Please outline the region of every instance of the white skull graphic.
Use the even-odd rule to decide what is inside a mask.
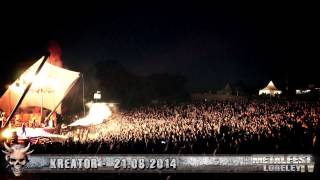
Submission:
[[[30,147],[30,142],[27,147],[24,146],[20,144],[15,144],[10,147],[5,143],[4,142],[4,147],[5,147],[7,151],[3,151],[6,155],[6,160],[10,166],[12,171],[15,176],[21,176],[24,167],[27,163],[28,159],[28,155],[32,153],[33,151],[34,150],[27,152],[28,151]]]

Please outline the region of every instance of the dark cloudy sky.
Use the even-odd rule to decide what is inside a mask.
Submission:
[[[68,68],[79,71],[84,71],[95,62],[111,59],[119,61],[126,66],[128,70],[138,74],[145,75],[155,72],[166,72],[185,75],[188,79],[188,88],[195,89],[219,88],[228,82],[233,83],[244,82],[247,86],[256,87],[264,86],[271,79],[283,87],[287,79],[292,85],[301,85],[311,83],[319,83],[317,62],[319,58],[319,34],[318,21],[319,13],[313,4],[242,4],[238,3],[220,4],[206,4],[184,3],[179,4],[169,3],[150,5],[112,5],[100,3],[66,4],[49,4],[43,7],[27,6],[21,4],[4,6],[1,15],[1,60],[3,64],[1,74],[1,83],[2,87],[13,79],[19,69],[26,67],[34,62],[36,57],[41,56],[46,49],[49,41],[54,40],[58,41],[62,49],[62,59]]]

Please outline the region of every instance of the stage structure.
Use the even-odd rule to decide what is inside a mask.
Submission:
[[[29,127],[35,127],[39,128],[48,127],[54,128],[57,124],[56,119],[56,114],[61,114],[61,105],[62,101],[80,77],[80,73],[59,67],[46,62],[48,55],[42,57],[25,71],[21,74],[19,78],[11,84],[2,96],[0,100],[0,109],[8,116],[6,121],[2,123],[4,128],[8,126],[13,127],[21,127],[22,124],[26,124]]]

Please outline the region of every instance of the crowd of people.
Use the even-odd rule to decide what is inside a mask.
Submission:
[[[286,101],[235,101],[229,102],[218,101],[214,102],[205,102],[178,104],[167,104],[147,106],[120,112],[114,114],[105,123],[91,127],[76,129],[65,134],[69,137],[65,142],[53,142],[42,145],[32,145],[35,153],[57,153],[84,154],[91,153],[95,154],[130,153],[201,154],[235,154],[258,153],[314,153],[319,150],[320,120],[320,102]]]

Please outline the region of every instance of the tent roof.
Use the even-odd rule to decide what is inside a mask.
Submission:
[[[21,104],[20,107],[27,107],[34,106],[43,107],[53,111],[56,107],[63,99],[79,77],[79,72],[72,71],[59,67],[53,65],[47,62],[43,66],[37,76],[35,76],[35,72],[40,65],[44,57],[42,57],[35,63],[30,67],[13,83],[9,87],[6,91],[2,96],[0,100],[0,108],[7,113],[5,114],[10,114],[13,109],[19,100],[30,81],[32,81],[32,85]],[[55,110],[59,113],[61,113],[61,107],[59,107]]]
[[[278,90],[275,86],[273,82],[271,80],[266,87],[262,89],[265,90],[270,90],[274,91]]]
[[[228,83],[227,83],[224,88],[223,90],[226,91],[231,91],[232,89],[231,85]]]

